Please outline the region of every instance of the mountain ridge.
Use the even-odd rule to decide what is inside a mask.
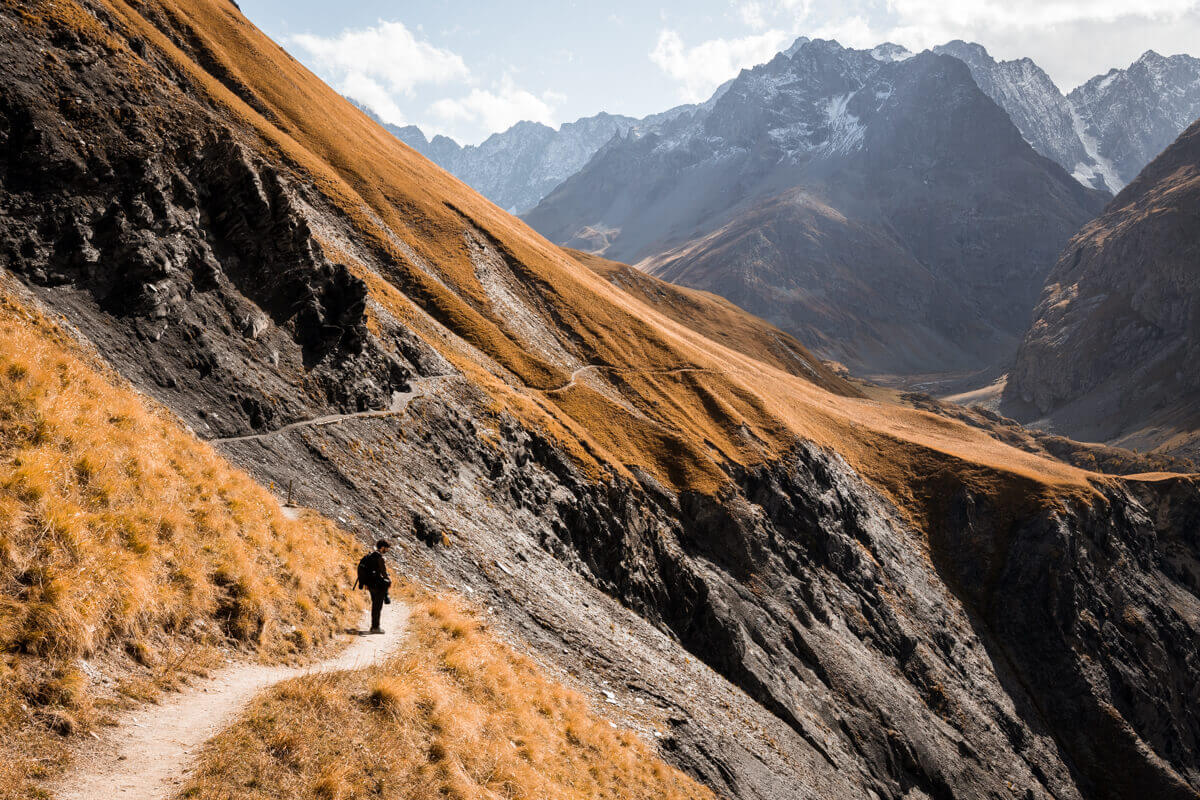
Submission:
[[[935,53],[952,55],[967,64],[980,88],[1004,109],[1036,151],[1056,161],[1083,185],[1116,193],[1200,113],[1200,60],[1183,53],[1165,58],[1150,50],[1126,68],[1115,68],[1096,76],[1064,95],[1045,72],[1028,57],[997,61],[978,43],[955,40],[930,48]],[[463,146],[440,134],[430,139],[415,125],[385,127],[411,146],[455,174],[505,209],[522,215],[533,208],[561,182],[579,170],[612,137],[637,129],[645,133],[681,114],[714,104],[737,76],[722,84],[704,104],[680,106],[640,119],[603,112],[552,128],[524,120],[501,132],[493,133],[483,144]],[[914,53],[889,41],[868,51],[875,59],[886,62],[907,59]],[[1140,130],[1120,122],[1122,115],[1104,114],[1104,107],[1131,103],[1146,127]],[[526,157],[520,168],[501,171],[489,167],[497,153],[516,149]],[[811,39],[802,35],[781,53],[788,58]],[[1164,64],[1174,64],[1174,78],[1169,88],[1161,77]],[[1158,62],[1158,86],[1152,85],[1154,69],[1146,66],[1149,61]],[[1154,97],[1173,106],[1167,111],[1156,110]],[[555,148],[572,150],[571,157],[550,153]],[[1096,90],[1107,93],[1103,101],[1090,95]],[[592,127],[590,132],[573,132],[573,126]]]
[[[1015,416],[1077,436],[1191,456],[1198,453],[1194,431],[1200,423],[1192,409],[1199,381],[1190,366],[1194,362],[1197,289],[1191,281],[1197,248],[1195,226],[1200,207],[1200,125],[1191,126],[1118,195],[1099,218],[1082,229],[1066,248],[1049,278],[1032,325],[1023,342],[1005,390],[1004,402]]]
[[[667,280],[718,293],[790,332],[823,356],[869,372],[932,372],[1002,361],[1012,352],[1054,257],[1068,236],[1102,207],[1101,195],[1090,193],[1028,147],[1005,113],[981,92],[961,60],[928,52],[904,59],[881,61],[866,51],[847,50],[833,41],[804,41],[794,53],[743,72],[712,106],[679,116],[651,132],[614,139],[524,218],[555,241],[633,263]]]

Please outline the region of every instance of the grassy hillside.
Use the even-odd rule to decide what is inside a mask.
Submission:
[[[0,799],[42,797],[37,781],[65,767],[70,739],[111,720],[117,713],[218,665],[235,652],[266,661],[294,661],[317,653],[359,608],[347,587],[355,549],[350,538],[314,513],[295,521],[285,518],[273,497],[121,382],[54,324],[7,289],[0,289],[0,726]],[[505,647],[470,614],[445,600],[409,595],[416,605],[407,649],[385,664],[366,670],[298,679],[274,690],[213,744],[184,796],[222,798],[350,798],[384,787],[402,797],[549,796],[567,798],[708,798],[711,793],[661,762],[639,740],[591,714],[582,698],[547,679],[537,664]]]
[[[437,797],[473,800],[500,798],[554,798],[558,800],[677,800],[714,797],[711,792],[658,760],[637,738],[591,713],[582,697],[546,679],[537,664],[500,643],[472,613],[447,601],[408,595],[413,609],[408,647],[384,664],[365,670],[299,678],[280,685],[256,702],[240,722],[209,743],[199,771],[180,796],[208,800],[335,800],[371,796],[420,800]]]
[[[1001,446],[985,434],[921,413],[839,395],[698,333],[605,280],[397,140],[270,41],[225,0],[160,0],[135,6],[122,0],[101,0],[107,25],[125,39],[139,37],[174,66],[190,85],[171,101],[181,109],[202,100],[266,160],[287,165],[339,213],[353,234],[324,229],[320,246],[369,285],[371,303],[436,350],[509,414],[553,439],[594,476],[642,469],[670,487],[717,495],[729,484],[729,467],[770,463],[803,438],[835,452],[917,517],[930,513],[925,500],[944,498],[946,473],[965,474],[975,490],[1023,496],[1090,492],[1089,475]],[[92,36],[65,11],[79,3],[63,0],[39,4],[35,23]],[[112,57],[139,80],[157,81],[162,62],[121,51]],[[571,379],[584,365],[600,365],[584,382]]]
[[[863,394],[849,382],[840,377],[793,337],[718,295],[669,283],[653,277],[632,266],[570,248],[562,248],[566,253],[597,274],[681,325],[739,352],[814,383],[834,393],[860,398]]]
[[[285,518],[271,495],[102,368],[47,318],[29,310],[10,291],[0,289],[0,797],[31,797],[26,779],[51,771],[63,759],[65,738],[101,723],[119,707],[146,698],[238,650],[265,660],[295,660],[320,649],[338,629],[355,619],[358,600],[347,591],[353,557],[350,537],[313,515],[297,522]]]

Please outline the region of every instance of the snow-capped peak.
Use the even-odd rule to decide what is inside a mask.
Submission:
[[[890,62],[903,61],[915,55],[906,48],[900,45],[890,42],[886,42],[877,46],[870,51],[870,55],[878,61]]]

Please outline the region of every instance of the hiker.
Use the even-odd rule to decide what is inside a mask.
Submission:
[[[384,633],[380,626],[382,608],[385,603],[390,603],[389,591],[391,583],[384,557],[390,548],[390,542],[384,538],[377,542],[375,550],[369,553],[360,560],[355,588],[364,588],[369,591],[371,598],[371,627],[368,632],[372,634],[380,634]]]

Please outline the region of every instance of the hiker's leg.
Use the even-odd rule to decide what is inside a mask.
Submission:
[[[386,590],[380,590],[372,589],[370,593],[372,603],[371,616],[371,625],[372,629],[380,629],[381,613],[386,595]]]

